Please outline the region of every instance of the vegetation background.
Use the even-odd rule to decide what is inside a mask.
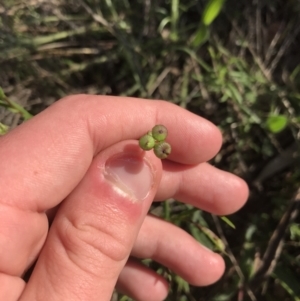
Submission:
[[[285,300],[300,301],[300,232],[298,212],[300,173],[299,163],[300,109],[300,0],[166,0],[52,0],[2,0],[0,6],[0,87],[0,130],[1,134],[44,109],[56,100],[68,94],[83,93],[121,95],[167,100],[207,118],[219,126],[225,136],[222,151],[210,162],[218,167],[243,177],[249,184],[251,191],[249,202],[241,211],[223,220],[172,200],[154,206],[152,212],[180,226],[213,250],[223,253],[228,267],[223,278],[216,284],[205,288],[193,287],[160,265],[150,261],[144,261],[169,279],[171,288],[168,300],[212,300],[216,301],[229,300]],[[131,300],[115,293],[115,300]]]

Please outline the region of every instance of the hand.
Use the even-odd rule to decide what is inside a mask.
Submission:
[[[203,247],[184,231],[166,222],[146,214],[153,200],[161,200],[172,197],[215,214],[229,214],[239,209],[247,199],[248,191],[246,184],[236,176],[216,169],[205,162],[216,154],[221,144],[221,135],[217,128],[206,120],[167,102],[142,100],[132,98],[78,95],[68,97],[58,102],[0,139],[0,300],[12,301],[57,300],[110,300],[115,284],[121,290],[137,300],[151,301],[165,299],[168,289],[166,281],[161,277],[140,264],[137,260],[127,259],[131,255],[140,258],[149,257],[166,265],[194,285],[207,285],[216,281],[224,272],[224,262],[220,256]],[[169,130],[168,141],[172,146],[172,152],[167,160],[161,161],[151,152],[144,152],[138,146],[137,139],[156,124],[164,124]],[[21,276],[38,259],[28,283],[23,282]],[[50,229],[48,229],[48,217],[54,218]]]

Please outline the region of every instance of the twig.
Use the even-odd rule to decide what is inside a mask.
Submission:
[[[150,97],[163,81],[169,73],[170,72],[172,68],[170,67],[166,67],[156,79],[154,83],[148,88],[148,97]]]
[[[259,0],[256,3],[256,14],[255,21],[256,27],[255,25],[256,35],[256,52],[261,55],[262,53],[262,28],[261,11],[261,1]]]
[[[290,36],[286,38],[285,42],[283,43],[282,44],[277,53],[275,57],[270,64],[270,66],[268,69],[269,75],[270,77],[272,72],[273,72],[277,65],[280,60],[289,47],[292,43],[299,32],[300,31],[300,27],[299,25],[297,26],[296,24],[296,28],[294,31]],[[294,25],[292,24],[289,26],[291,27]]]
[[[298,209],[300,201],[300,187],[295,196],[292,200],[284,215],[282,217],[277,227],[273,233],[267,248],[262,259],[261,263],[250,282],[250,287],[254,289],[256,287],[264,280],[268,278],[273,271],[276,265],[284,244],[284,237],[287,229],[291,222],[295,219],[298,214],[299,209]]]
[[[199,66],[194,58],[192,58],[191,61],[193,67],[196,75],[198,79],[199,90],[202,96],[203,100],[211,103],[212,101],[210,96],[205,86],[200,79],[201,79],[201,71],[200,66]]]
[[[249,297],[252,301],[257,301],[256,297],[253,292],[245,283],[245,277],[236,259],[229,246],[229,244],[225,236],[219,220],[215,215],[212,215],[212,217],[216,226],[218,233],[226,248],[226,252],[229,257],[229,258],[233,265],[236,272],[245,286],[244,287]]]
[[[300,159],[298,154],[300,149],[298,144],[295,142],[281,152],[273,159],[269,162],[264,167],[257,176],[254,181],[254,184],[260,186],[263,182],[272,177],[276,174],[280,172],[290,166],[297,163]]]
[[[110,33],[114,35],[115,33],[112,26],[104,19],[102,15],[98,13],[96,15],[93,11],[83,0],[79,0],[80,5],[84,8],[89,15],[98,23],[99,23],[105,27]]]
[[[273,54],[276,46],[278,43],[281,37],[282,37],[283,26],[281,23],[279,30],[278,30],[270,43],[265,55],[265,64],[268,65]]]
[[[247,45],[247,46],[253,58],[256,63],[267,80],[271,81],[271,75],[269,71],[259,56],[258,56],[253,47],[249,42]],[[234,29],[237,33],[240,38],[244,40],[245,40],[245,37],[243,33],[238,27],[235,21],[232,21],[232,24]]]

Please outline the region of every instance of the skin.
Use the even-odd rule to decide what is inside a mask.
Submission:
[[[171,197],[209,212],[223,215],[233,213],[244,204],[248,196],[248,189],[244,181],[233,175],[215,168],[204,162],[214,157],[221,147],[222,138],[219,130],[210,122],[168,102],[119,97],[77,95],[62,99],[32,119],[0,138],[0,184],[0,300],[14,301],[19,300],[109,300],[115,286],[136,300],[151,301],[163,300],[168,292],[168,285],[165,279],[141,264],[137,258],[151,258],[167,266],[193,285],[209,285],[218,280],[224,272],[224,262],[220,255],[214,253],[202,246],[184,231],[171,224],[146,214],[153,200],[160,201]],[[151,182],[146,196],[139,199],[118,190],[105,175],[109,161],[119,155],[134,156],[140,167],[131,174],[145,170],[151,174]],[[137,140],[156,124],[163,124],[169,129],[168,141],[172,146],[172,152],[168,159],[161,161],[151,151],[145,152],[140,149]],[[37,263],[27,284],[21,279],[24,272],[37,259]],[[139,193],[144,193],[144,184],[137,187]],[[49,231],[48,227],[48,217],[53,222]]]

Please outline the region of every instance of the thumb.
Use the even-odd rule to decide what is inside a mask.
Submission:
[[[137,235],[156,192],[161,176],[161,161],[154,156],[153,152],[144,152],[138,146],[137,141],[123,141],[105,150],[96,156],[85,176],[79,184],[61,205],[50,229],[48,237],[28,284],[19,300],[73,300],[97,300],[109,301],[119,275],[128,258]]]

